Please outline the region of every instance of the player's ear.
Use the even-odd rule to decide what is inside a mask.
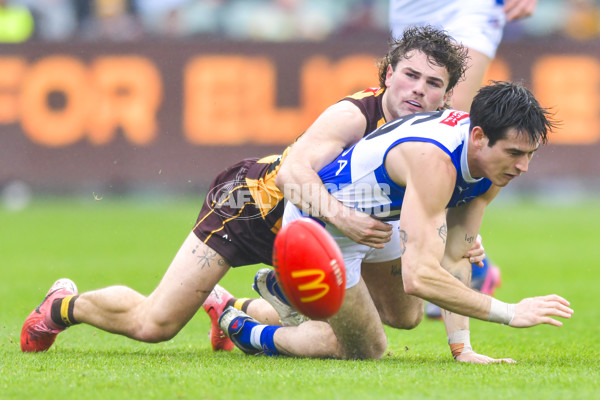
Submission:
[[[484,148],[488,145],[489,141],[488,137],[480,126],[476,126],[472,128],[470,135],[474,146],[479,150],[483,149]]]
[[[386,78],[385,83],[386,87],[389,87],[391,85],[391,81],[393,73],[394,73],[394,69],[390,63],[387,67],[386,74]]]
[[[450,102],[452,97],[453,91],[454,90],[449,90],[451,91],[446,92],[441,100],[441,102],[439,106],[438,105],[438,110],[442,110],[444,109],[451,108],[451,106]]]

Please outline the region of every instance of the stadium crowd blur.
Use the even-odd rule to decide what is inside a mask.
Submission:
[[[167,38],[248,40],[265,41],[320,41],[333,36],[388,32],[388,2],[384,0],[0,0],[0,42],[47,41],[113,41],[117,42]],[[515,41],[525,37],[547,36],[561,36],[584,40],[600,38],[600,0],[545,0],[539,2],[534,16],[507,25],[504,41]]]

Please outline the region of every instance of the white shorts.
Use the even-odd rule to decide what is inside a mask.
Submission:
[[[340,248],[343,256],[346,270],[346,288],[350,288],[356,285],[360,281],[361,273],[361,265],[363,262],[370,263],[377,263],[395,260],[401,258],[400,245],[400,238],[399,231],[400,225],[399,220],[387,222],[394,227],[391,239],[383,249],[377,249],[364,245],[358,244],[350,239],[334,226],[330,224],[325,224],[325,227],[332,236]],[[294,220],[304,217],[301,211],[290,202],[286,202],[282,223],[284,226]]]
[[[390,0],[389,7],[389,18],[390,28],[394,37],[400,37],[405,29],[410,26],[416,26],[430,25],[444,30],[458,42],[469,48],[480,52],[493,59],[495,55],[497,48],[501,41],[506,18],[504,13],[502,0]]]

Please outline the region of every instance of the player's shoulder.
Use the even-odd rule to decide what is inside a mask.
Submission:
[[[438,141],[442,143],[456,143],[461,142],[464,138],[464,132],[468,127],[470,123],[469,114],[463,111],[453,110],[450,109],[431,113],[424,113],[415,118],[411,125],[412,130],[418,134]]]
[[[355,143],[362,138],[365,129],[366,121],[364,115],[358,107],[348,102],[338,102],[328,107],[306,131],[297,142],[310,147],[321,146],[327,143],[334,143],[345,148]]]
[[[429,190],[433,190],[433,185],[442,189],[451,192],[451,186],[445,182],[454,182],[456,178],[456,170],[451,159],[448,154],[440,145],[430,141],[407,141],[391,149],[388,154],[385,161],[385,167],[388,174],[397,184],[406,187],[410,181],[412,187],[419,187],[425,194]]]
[[[427,112],[423,112],[409,115],[400,118],[400,120],[404,119],[410,127],[414,127],[427,126],[429,130],[432,125],[439,125],[439,129],[444,129],[445,127],[452,128],[462,125],[469,121],[469,115],[467,112],[451,109],[442,110]]]
[[[357,92],[345,97],[344,100],[357,100],[368,99],[378,97],[384,93],[385,89],[386,88],[376,87],[371,87],[364,90]]]
[[[345,97],[335,104],[334,106],[342,108],[352,108],[360,111],[365,116],[376,113],[381,107],[380,102],[381,104],[382,95],[386,89],[383,88],[369,88]]]
[[[469,114],[468,112],[452,109],[447,109],[442,111],[439,119],[439,123],[450,127],[454,127],[460,124],[465,122],[464,121],[469,119]]]

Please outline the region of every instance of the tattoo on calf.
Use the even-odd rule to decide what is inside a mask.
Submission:
[[[444,245],[446,243],[447,235],[447,225],[445,222],[443,225],[438,228],[438,234],[443,241]]]

